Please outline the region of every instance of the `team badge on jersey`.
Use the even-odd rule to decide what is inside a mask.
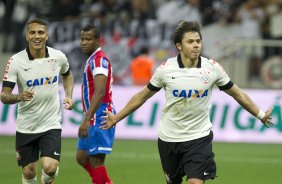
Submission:
[[[57,64],[56,63],[57,61],[53,59],[52,59],[47,62],[50,64],[49,68],[52,72],[53,71],[57,70]]]
[[[102,67],[106,69],[108,68],[108,61],[104,58],[102,58]]]
[[[201,78],[200,80],[204,83],[206,84],[209,83],[211,78],[210,77],[210,73],[212,72],[205,70],[203,70],[200,72]]]

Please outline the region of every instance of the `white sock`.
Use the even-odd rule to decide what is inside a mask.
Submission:
[[[35,176],[34,178],[29,180],[25,179],[23,175],[22,176],[22,184],[37,184],[37,179]]]
[[[43,170],[42,168],[42,173],[41,180],[43,184],[48,184],[54,180],[57,175],[58,177],[59,167],[57,167],[56,173],[52,176],[47,175]]]

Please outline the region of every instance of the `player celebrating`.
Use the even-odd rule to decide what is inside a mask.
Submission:
[[[61,121],[62,121],[58,87],[59,75],[62,75],[62,77],[65,93],[64,103],[67,104],[66,110],[71,110],[73,107],[72,95],[73,89],[73,77],[70,70],[69,64],[65,55],[61,51],[45,46],[48,39],[47,24],[43,21],[39,19],[33,19],[27,23],[26,34],[25,34],[28,45],[26,49],[12,56],[7,65],[3,80],[3,85],[1,95],[1,101],[6,104],[13,104],[18,103],[18,109],[16,133],[16,148],[18,165],[22,167],[22,184],[36,184],[36,163],[40,154],[42,166],[42,173],[41,182],[44,184],[51,183],[58,174],[59,168],[58,169],[61,151]],[[11,94],[16,83],[18,87],[19,94]]]
[[[233,97],[242,107],[255,116],[267,127],[271,123],[270,119],[271,109],[265,112],[259,110],[252,100],[236,85],[232,82],[224,70],[216,61],[200,56],[202,44],[201,40],[200,25],[196,22],[191,22],[181,21],[173,34],[173,41],[175,46],[179,52],[178,56],[169,59],[158,68],[147,86],[130,99],[127,105],[116,115],[106,111],[107,119],[100,128],[107,129],[113,126],[128,115],[137,109],[158,91],[162,88],[165,90],[166,102],[160,121],[158,135],[158,147],[163,170],[168,184],[182,184],[182,177],[186,175],[188,179],[188,184],[203,184],[206,180],[215,178],[216,174],[216,166],[212,149],[212,142],[213,138],[212,127],[209,116],[209,110],[211,106],[211,98],[213,86],[216,85],[221,90]]]
[[[83,53],[87,54],[88,58],[84,69],[82,91],[82,96],[83,108],[86,115],[84,120],[80,126],[78,134],[79,137],[77,151],[77,161],[81,166],[87,170],[92,179],[92,184],[112,184],[111,180],[108,175],[104,164],[106,155],[107,154],[111,153],[114,139],[115,127],[113,127],[106,131],[99,129],[102,121],[101,116],[104,116],[103,111],[108,110],[106,111],[114,112],[111,87],[112,79],[112,68],[110,62],[100,47],[100,32],[94,25],[87,25],[82,29],[81,34],[80,42]]]

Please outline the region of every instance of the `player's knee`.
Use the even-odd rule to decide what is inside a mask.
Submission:
[[[199,179],[195,179],[193,178],[188,180],[188,184],[204,184],[204,181]]]
[[[53,169],[49,171],[52,171],[48,173],[44,173],[46,172],[42,169],[41,183],[48,183],[48,184],[54,181],[54,180],[58,175],[59,171],[59,167],[57,167],[54,174],[54,170]]]
[[[35,177],[36,175],[36,169],[32,167],[24,167],[22,171],[22,173],[24,177],[24,178],[29,179],[31,179]]]
[[[88,162],[88,159],[84,158],[86,157],[82,157],[78,155],[77,154],[76,159],[77,163],[82,166],[84,167]]]
[[[58,168],[57,164],[49,164],[51,165],[43,166],[42,168],[44,172],[45,173],[50,176],[54,176],[56,173]]]

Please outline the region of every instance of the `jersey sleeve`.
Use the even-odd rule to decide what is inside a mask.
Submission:
[[[224,89],[232,87],[233,81],[232,83],[228,75],[225,71],[224,69],[218,62],[214,61],[215,70],[217,75],[217,79],[216,79],[215,83],[219,88],[220,89]]]
[[[61,57],[62,63],[61,67],[60,74],[65,74],[69,69],[70,68],[68,60],[66,56],[66,55],[61,52]]]
[[[164,80],[165,78],[165,64],[160,65],[158,68],[157,68],[150,81],[150,84],[156,88],[160,89],[161,88],[165,86]]]
[[[108,76],[108,73],[110,65],[109,61],[105,58],[103,57],[99,57],[101,58],[91,59],[90,61],[91,71],[93,76],[100,74],[107,76]]]
[[[15,83],[17,83],[17,77],[18,69],[16,61],[15,63],[15,58],[11,57],[8,62],[7,61],[6,68],[4,74],[3,81],[7,81]]]

